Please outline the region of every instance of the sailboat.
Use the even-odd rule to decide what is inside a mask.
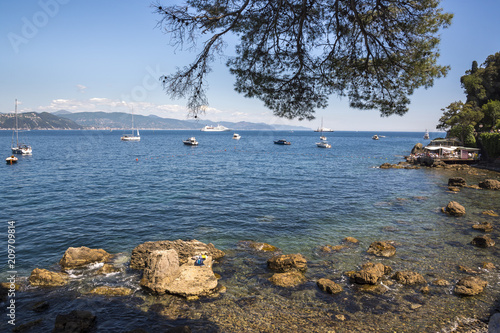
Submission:
[[[13,154],[17,154],[30,155],[32,154],[32,150],[31,146],[19,142],[19,131],[18,126],[17,105],[17,98],[15,101],[15,129],[13,133],[11,148]],[[15,140],[16,142],[14,146],[14,135],[15,136]]]
[[[322,117],[321,126],[321,127],[317,129],[321,132],[320,138],[320,142],[316,143],[317,147],[324,148],[331,148],[331,144],[328,143],[327,140],[326,136],[323,135],[323,129],[324,131],[323,124],[323,119]],[[333,131],[329,129],[328,129],[326,130]]]
[[[313,131],[318,132],[334,132],[334,130],[332,129],[323,127],[323,119],[322,117],[321,125],[322,126],[317,129]]]
[[[133,110],[132,112],[132,134],[130,135],[123,135],[121,138],[122,141],[140,141],[140,136],[139,129],[136,130],[136,136],[134,133],[134,129]]]

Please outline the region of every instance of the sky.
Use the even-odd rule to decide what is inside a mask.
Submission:
[[[161,75],[174,72],[176,68],[188,65],[196,55],[196,51],[182,51],[171,46],[169,37],[156,27],[159,18],[151,6],[157,0],[22,0],[1,0],[0,6],[0,113],[14,112],[15,99],[18,99],[18,112],[52,112],[63,110],[74,112],[91,111],[124,112],[187,120],[186,100],[173,100],[163,91],[159,81]],[[350,108],[346,97],[342,99],[332,95],[327,109],[317,110],[315,120],[292,121],[275,117],[260,100],[246,98],[234,91],[234,78],[224,64],[225,60],[216,60],[208,80],[209,108],[200,118],[200,125],[204,120],[237,122],[242,121],[298,125],[314,129],[320,126],[322,119],[324,126],[339,131],[434,131],[444,107],[466,97],[460,85],[460,78],[475,60],[481,65],[487,56],[500,51],[500,26],[498,20],[500,0],[442,0],[441,6],[445,12],[455,14],[450,27],[440,31],[441,39],[439,64],[452,66],[446,78],[436,79],[433,88],[419,89],[412,95],[408,113],[403,116],[381,117],[378,110],[363,111]],[[160,0],[165,5],[184,1]],[[226,49],[226,55],[234,54],[232,49]]]

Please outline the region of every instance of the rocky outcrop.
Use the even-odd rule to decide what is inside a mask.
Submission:
[[[71,247],[67,249],[59,263],[63,270],[73,269],[79,267],[94,263],[101,263],[107,261],[113,256],[102,249],[91,249],[87,247],[83,246],[77,248]]]
[[[478,184],[480,188],[485,189],[496,190],[500,190],[500,181],[492,179],[486,179]]]
[[[93,289],[89,292],[91,294],[109,296],[127,296],[133,293],[132,289],[123,287],[117,287],[101,286]]]
[[[424,152],[423,145],[420,143],[416,143],[418,144],[415,144],[411,151],[411,154],[415,155],[420,154]]]
[[[354,271],[345,273],[352,281],[358,284],[370,284],[374,285],[379,281],[381,277],[391,272],[391,268],[380,263],[374,263],[368,262],[362,266],[360,270],[356,272]]]
[[[251,241],[241,241],[237,244],[240,246],[246,247],[256,251],[263,252],[275,252],[280,250],[276,247],[272,245],[266,243]]]
[[[394,279],[398,282],[405,285],[411,285],[427,283],[426,282],[424,278],[421,274],[415,272],[409,271],[398,271],[391,277]]]
[[[278,286],[285,287],[294,287],[301,284],[306,281],[306,279],[304,275],[300,272],[296,271],[288,271],[290,272],[280,273],[276,273],[268,280],[270,281],[274,284]]]
[[[481,235],[483,236],[478,236],[473,239],[471,243],[472,245],[483,248],[486,248],[495,246],[495,241],[491,239],[489,235]]]
[[[170,250],[152,250],[146,260],[146,266],[143,272],[143,276],[140,282],[140,285],[157,293],[164,293],[166,289],[166,286],[174,280],[179,272],[180,266],[177,251],[172,249]]]
[[[342,286],[329,279],[322,278],[317,281],[317,284],[320,290],[327,293],[334,294],[342,292],[343,290]]]
[[[476,295],[482,292],[487,285],[487,282],[481,279],[476,277],[468,276],[458,281],[455,287],[455,293],[466,296],[471,296]]]
[[[378,167],[381,169],[419,169],[421,168],[417,166],[409,163],[407,162],[400,162],[397,164],[384,163]]]
[[[463,187],[467,186],[466,180],[464,178],[460,177],[451,177],[453,178],[449,178],[448,182],[448,186],[455,187]]]
[[[472,225],[472,227],[473,229],[485,232],[489,232],[493,231],[493,226],[491,223],[487,222],[482,222]]]
[[[386,257],[390,257],[396,254],[396,248],[388,242],[380,241],[376,241],[378,242],[373,242],[369,247],[367,251],[367,252],[372,254],[376,256]]]
[[[174,241],[163,241],[147,242],[139,245],[133,249],[131,257],[130,266],[133,269],[144,269],[146,260],[149,254],[150,253],[155,250],[168,250],[173,249],[177,251],[179,258],[180,265],[187,263],[189,259],[196,255],[206,255],[211,256],[213,260],[217,260],[225,255],[223,251],[216,249],[212,243],[206,244],[196,240],[184,241],[179,239]]]
[[[67,274],[58,272],[54,272],[44,269],[35,268],[32,272],[29,278],[29,281],[32,286],[50,287],[61,286],[68,284],[69,278]]]
[[[208,255],[202,266],[195,265],[195,260],[190,260],[185,264],[180,267],[178,273],[171,283],[167,284],[165,288],[165,292],[176,295],[179,295],[184,297],[201,296],[208,296],[214,292],[218,285],[217,279],[212,269],[212,258]]]
[[[447,206],[442,208],[442,211],[447,214],[453,216],[462,216],[466,214],[466,211],[464,207],[457,202],[453,201],[450,201]]]
[[[96,317],[92,313],[88,311],[75,310],[67,314],[60,314],[56,317],[54,330],[51,332],[56,333],[78,333],[91,332],[95,325],[96,321]]]
[[[281,255],[275,256],[271,258],[267,261],[268,268],[274,271],[282,273],[293,271],[305,272],[307,269],[307,261],[305,257],[300,254],[291,254],[287,255]]]

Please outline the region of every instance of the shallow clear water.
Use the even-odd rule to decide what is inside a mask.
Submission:
[[[33,156],[21,156],[18,165],[3,165],[1,174],[3,187],[0,213],[6,235],[7,221],[16,220],[16,268],[21,276],[28,276],[34,267],[54,269],[68,247],[86,246],[124,255],[124,267],[132,249],[143,242],[159,240],[195,239],[212,244],[228,253],[217,268],[228,291],[219,302],[217,311],[234,311],[234,305],[249,296],[259,297],[249,307],[262,302],[264,306],[284,304],[304,315],[299,309],[352,309],[350,319],[358,321],[365,308],[378,309],[375,302],[352,290],[348,301],[317,294],[313,281],[293,291],[278,290],[267,282],[266,256],[246,252],[237,246],[239,241],[248,239],[273,244],[286,253],[302,253],[309,261],[308,277],[311,281],[326,276],[349,286],[342,272],[355,269],[368,260],[378,260],[396,270],[409,269],[425,274],[430,282],[435,276],[453,281],[464,275],[456,270],[458,264],[476,267],[484,260],[500,265],[497,249],[478,249],[468,244],[477,233],[469,227],[476,221],[498,222],[498,218],[484,216],[481,212],[490,208],[500,213],[500,193],[468,189],[453,194],[447,192],[447,178],[457,175],[464,176],[471,185],[485,178],[499,177],[481,170],[470,173],[430,169],[408,170],[377,168],[383,162],[398,163],[417,142],[426,143],[421,133],[376,133],[387,137],[374,141],[370,132],[342,132],[326,133],[332,149],[316,148],[319,132],[273,132],[239,131],[241,140],[231,140],[233,132],[210,133],[197,131],[141,131],[141,142],[120,142],[120,131],[32,131],[25,134],[33,148]],[[89,289],[89,285],[121,283],[137,286],[137,273],[126,271],[104,281],[94,278],[73,284],[50,312],[52,316],[75,302],[103,302],[103,307],[112,307],[104,301],[73,296],[76,291]],[[482,276],[489,281],[489,292],[473,301],[483,317],[493,308],[500,290],[497,271]],[[387,259],[375,259],[365,253],[369,243],[377,240],[392,240],[396,242],[397,256]],[[337,253],[325,254],[318,250],[321,245],[338,245],[348,235],[360,240],[360,245]],[[467,207],[467,216],[460,218],[450,218],[439,211],[452,199]],[[213,314],[209,305],[202,302],[185,311],[185,319]],[[1,131],[0,136],[5,157],[9,154],[11,132]],[[448,303],[459,309],[464,301],[443,291]],[[184,146],[182,140],[194,135],[200,143],[197,147]],[[397,313],[393,306],[375,311],[380,316]],[[399,290],[386,299],[406,301]],[[272,140],[283,139],[293,142],[290,146],[275,145]],[[27,311],[20,314],[21,321],[37,317]],[[427,314],[422,320],[422,327],[427,328],[432,321]],[[125,306],[118,300],[112,300],[118,310]],[[8,269],[5,265],[0,276],[4,281]],[[119,324],[111,319],[102,328]],[[263,327],[269,323],[260,320],[254,327]],[[288,315],[282,309],[277,311],[283,319]],[[143,295],[145,305],[154,301]],[[399,327],[404,320],[400,319],[393,327]],[[37,298],[34,292],[25,299]]]

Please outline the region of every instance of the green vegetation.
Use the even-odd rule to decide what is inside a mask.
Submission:
[[[158,26],[167,33],[173,46],[193,50],[202,38],[203,48],[191,64],[161,78],[165,92],[174,98],[187,98],[190,115],[196,117],[208,104],[206,93],[208,74],[211,70],[211,62],[219,58],[225,59],[222,53],[228,39],[236,42],[236,55],[230,57],[226,64],[236,79],[235,90],[247,97],[260,99],[277,116],[292,119],[314,119],[315,109],[327,107],[329,95],[335,94],[348,97],[352,107],[363,109],[378,109],[383,117],[394,114],[403,115],[408,111],[409,97],[418,87],[432,87],[435,78],[445,76],[450,67],[437,65],[440,28],[446,28],[451,22],[452,14],[444,13],[439,6],[441,0],[372,0],[340,1],[322,0],[313,1],[297,0],[188,0],[184,5],[155,6],[155,12],[161,16]]]
[[[487,150],[489,158],[495,158],[500,157],[500,133],[481,133],[480,135],[480,139],[483,145],[483,147]]]
[[[461,101],[453,102],[442,110],[443,114],[436,128],[442,130],[448,131],[448,136],[455,136],[459,138],[467,145],[475,146],[477,134],[479,134],[484,147],[488,150],[490,157],[500,144],[500,139],[500,135],[482,135],[491,132],[496,132],[500,130],[500,51],[495,54],[488,56],[480,68],[475,60],[473,62],[470,70],[466,71],[465,75],[461,77],[461,84],[464,89],[467,98],[465,104]],[[495,143],[495,139],[499,141]],[[494,150],[489,151],[490,148]]]

